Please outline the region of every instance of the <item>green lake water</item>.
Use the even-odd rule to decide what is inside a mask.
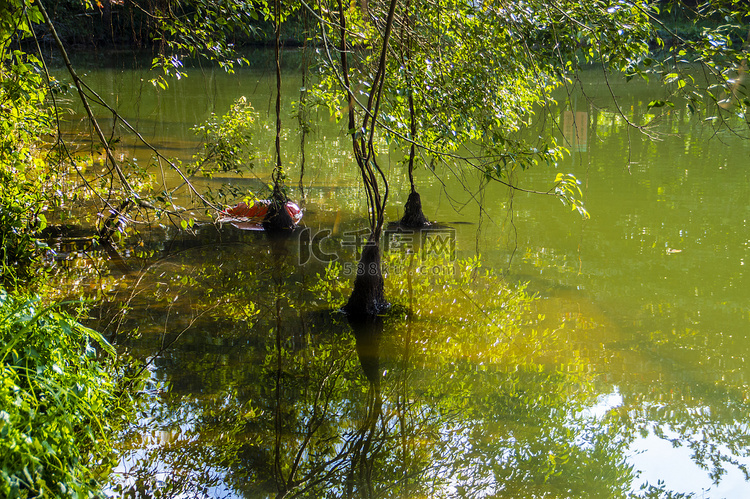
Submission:
[[[300,137],[291,102],[299,97],[299,72],[286,71],[283,152],[292,197],[304,204],[306,230],[275,240],[260,232],[202,226],[194,237],[168,227],[140,245],[121,247],[128,272],[113,266],[108,295],[91,320],[137,359],[148,361],[155,384],[151,399],[122,445],[122,482],[142,491],[158,488],[172,497],[618,497],[663,480],[664,490],[715,498],[748,496],[750,340],[750,168],[750,142],[726,131],[718,131],[680,106],[645,117],[647,102],[667,95],[657,84],[605,82],[600,72],[585,73],[581,84],[585,92],[539,127],[570,143],[571,154],[557,168],[542,166],[518,174],[519,187],[547,191],[558,170],[581,179],[589,221],[551,197],[514,192],[496,183],[482,186],[477,173],[440,167],[415,172],[426,216],[441,225],[428,233],[386,235],[387,293],[396,311],[379,323],[352,326],[336,310],[350,289],[358,237],[366,225],[362,192],[343,128],[319,109],[305,149],[304,203],[299,189]],[[264,69],[269,54],[260,51],[251,57],[258,65],[229,76],[215,69],[192,69],[168,91],[158,91],[147,81],[150,74],[107,55],[87,61],[86,80],[166,155],[186,160],[197,150],[196,138],[188,129],[245,95],[258,112],[256,168],[232,184],[258,189],[268,181],[273,158],[273,73]],[[387,218],[399,219],[409,182],[397,151],[383,147],[381,156],[392,188]],[[652,117],[653,141],[629,127],[612,106],[610,88],[626,115],[640,123]],[[146,164],[150,153],[124,135],[116,154]],[[519,286],[538,298],[529,304],[510,291]],[[328,278],[321,254],[339,258]],[[69,138],[87,130],[71,119]],[[217,188],[221,180],[201,181],[196,185]],[[479,254],[486,275],[471,266]],[[288,65],[293,67],[300,54],[288,53]]]

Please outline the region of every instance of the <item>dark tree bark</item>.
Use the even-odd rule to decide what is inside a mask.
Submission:
[[[422,210],[421,198],[419,194],[416,190],[412,190],[408,197],[405,207],[404,214],[399,223],[402,227],[409,228],[420,228],[431,225]]]
[[[386,311],[390,305],[385,298],[384,289],[384,280],[381,267],[381,252],[378,244],[379,238],[375,242],[371,237],[364,247],[357,269],[353,290],[343,310],[351,320],[364,320],[378,315]]]
[[[274,189],[269,207],[263,221],[263,226],[266,231],[277,231],[294,229],[296,225],[286,208],[287,198],[280,186],[276,185]]]
[[[378,164],[374,143],[374,133],[382,94],[389,40],[394,22],[394,17],[397,0],[391,0],[384,30],[382,46],[377,69],[371,85],[361,125],[357,123],[355,112],[355,99],[349,77],[349,69],[346,18],[343,0],[338,0],[339,11],[341,74],[348,104],[348,120],[354,156],[361,173],[367,199],[370,227],[371,232],[358,265],[358,271],[351,296],[342,310],[351,317],[377,316],[389,307],[384,295],[384,281],[381,268],[381,257],[379,244],[384,224],[385,208],[388,196],[388,184],[384,173]],[[364,133],[354,133],[359,129]]]

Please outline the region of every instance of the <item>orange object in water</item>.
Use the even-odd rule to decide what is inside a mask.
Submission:
[[[250,207],[246,203],[242,202],[221,212],[221,216],[220,221],[237,221],[237,219],[243,219],[243,221],[249,221],[262,222],[268,211],[271,204],[271,200],[256,200]],[[303,213],[300,207],[295,203],[288,201],[285,208],[296,225],[302,218]]]

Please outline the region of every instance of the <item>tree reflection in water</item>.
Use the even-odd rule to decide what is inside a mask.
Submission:
[[[620,497],[628,495],[636,474],[626,460],[627,449],[640,430],[656,421],[684,428],[697,424],[720,443],[738,437],[719,434],[727,426],[693,417],[640,415],[635,411],[615,407],[593,416],[599,393],[591,358],[583,358],[567,346],[562,326],[538,316],[523,288],[510,285],[476,261],[432,262],[429,268],[443,267],[444,273],[421,273],[412,255],[391,255],[388,296],[396,305],[388,315],[369,322],[350,323],[337,310],[344,302],[348,288],[339,265],[316,269],[299,266],[291,242],[254,234],[250,243],[189,247],[150,266],[127,297],[132,312],[119,322],[120,332],[138,327],[138,335],[120,335],[120,345],[137,358],[151,361],[155,388],[143,405],[142,416],[124,437],[120,484],[128,497],[404,497]],[[711,448],[696,448],[696,452],[711,456]]]

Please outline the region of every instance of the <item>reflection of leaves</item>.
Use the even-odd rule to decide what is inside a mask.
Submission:
[[[660,480],[656,486],[645,482],[640,488],[641,493],[637,496],[633,493],[627,497],[643,497],[645,499],[688,499],[694,496],[693,492],[688,494],[679,493],[675,493],[666,489],[666,484]]]
[[[669,442],[675,447],[689,448],[691,460],[717,484],[730,469],[738,470],[749,480],[750,475],[744,462],[750,455],[750,430],[744,422],[749,412],[748,393],[741,371],[733,376],[731,365],[722,360],[720,378],[716,377],[716,364],[711,364],[715,354],[707,342],[705,334],[691,327],[675,328],[677,320],[673,304],[667,302],[649,305],[652,315],[665,314],[670,325],[669,329],[651,331],[643,334],[642,341],[626,345],[627,349],[639,358],[654,361],[659,368],[645,386],[642,379],[644,368],[636,369],[637,378],[617,380],[626,404],[618,410],[629,415],[623,418],[624,431],[638,432],[643,439],[651,435]]]
[[[687,447],[692,451],[691,458],[699,467],[708,471],[711,478],[717,484],[727,472],[727,468],[732,467],[742,472],[746,480],[750,480],[750,474],[744,460],[750,456],[750,432],[744,421],[750,408],[743,396],[731,389],[699,384],[692,387],[690,395],[652,401],[640,400],[641,409],[628,408],[630,416],[625,423],[639,430],[644,437],[650,432],[660,438],[671,442],[674,447]]]
[[[142,345],[158,349],[160,336],[184,335],[154,363],[156,378],[164,381],[161,400],[132,440],[134,472],[145,488],[157,468],[167,475],[161,486],[165,494],[193,490],[195,496],[228,494],[255,497],[282,494],[299,497],[363,495],[447,497],[478,497],[489,493],[523,497],[569,491],[568,495],[622,496],[633,476],[623,457],[629,438],[618,419],[587,417],[585,409],[596,403],[592,380],[578,358],[559,353],[561,329],[543,329],[522,286],[511,286],[475,259],[455,262],[419,261],[428,272],[417,271],[416,255],[388,256],[388,296],[395,304],[368,362],[374,372],[365,375],[357,353],[364,354],[342,317],[320,309],[321,304],[342,304],[348,290],[335,263],[316,279],[305,276],[282,247],[255,238],[252,259],[240,258],[247,246],[223,246],[186,251],[151,268],[156,287],[144,283],[144,298],[153,307],[154,325],[141,322]],[[192,317],[202,310],[206,313],[187,327],[182,317]],[[241,310],[244,305],[257,312],[250,316]]]
[[[557,331],[534,332],[538,317],[531,315],[530,297],[507,284],[492,272],[482,268],[478,260],[456,262],[453,272],[425,275],[412,270],[388,278],[405,303],[410,303],[406,327],[398,327],[391,336],[399,347],[398,355],[410,355],[402,371],[394,369],[392,384],[402,384],[405,391],[398,396],[417,401],[412,405],[402,404],[415,414],[437,414],[435,421],[424,421],[417,434],[435,436],[423,443],[424,462],[433,463],[429,473],[433,490],[422,492],[434,496],[444,495],[449,483],[458,489],[463,497],[479,497],[488,493],[522,497],[563,489],[573,495],[600,494],[607,497],[622,494],[629,486],[633,473],[623,456],[628,441],[611,422],[584,417],[581,409],[593,403],[592,385],[573,359],[558,367],[544,365]],[[434,268],[436,261],[425,267]]]
[[[225,472],[234,464],[238,450],[242,445],[252,445],[252,438],[244,434],[242,425],[245,420],[254,416],[255,410],[246,403],[238,402],[236,397],[227,396],[223,397],[212,396],[190,400],[182,395],[175,396],[167,392],[143,426],[131,429],[130,445],[137,449],[127,461],[129,465],[123,471],[125,475],[124,497],[143,497],[144,492],[153,491],[161,497],[175,497],[188,492],[194,497],[223,497],[231,494],[223,486]]]
[[[333,262],[326,267],[323,276],[319,275],[317,280],[310,286],[310,292],[320,300],[321,304],[326,304],[333,309],[337,309],[343,306],[346,301],[346,293],[349,289],[349,284],[342,277],[342,267],[338,262]]]

